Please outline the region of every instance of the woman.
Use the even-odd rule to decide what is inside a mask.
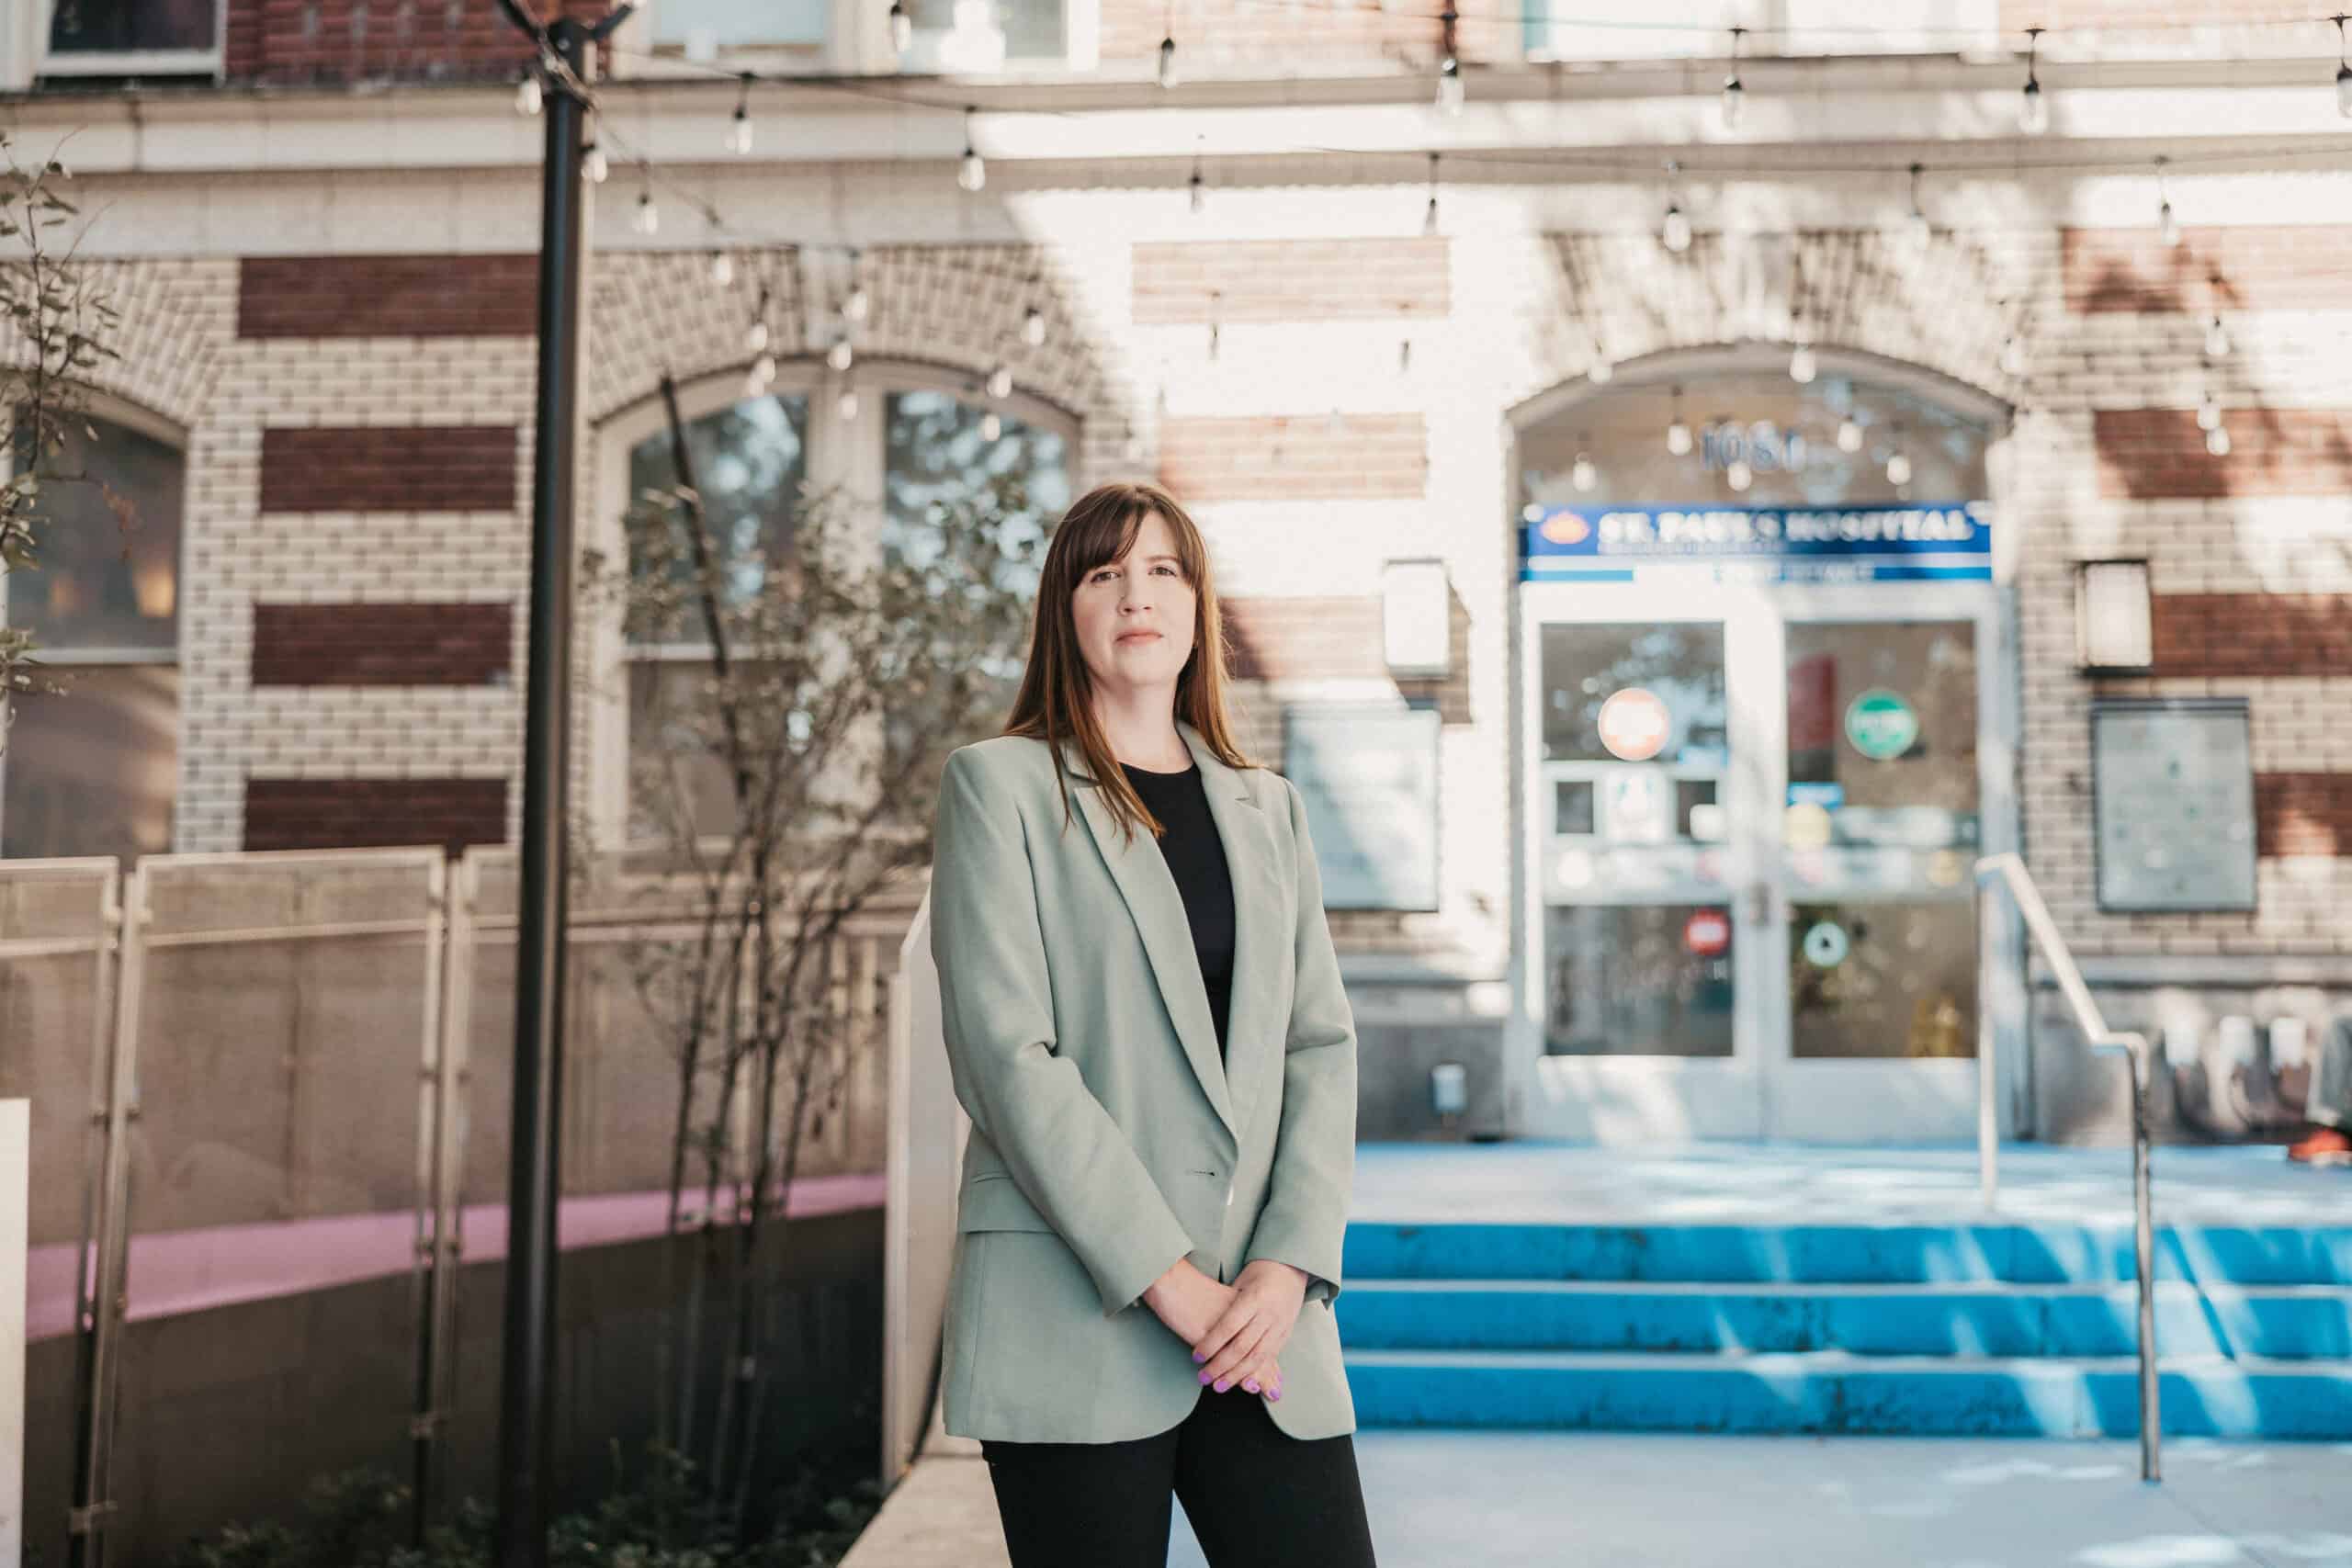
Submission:
[[[1162,1568],[1178,1496],[1212,1567],[1365,1568],[1374,1562],[1351,1439],[1355,1421],[1333,1318],[1356,1129],[1355,1033],[1328,929],[1302,800],[1288,781],[1243,759],[1228,737],[1221,626],[1204,545],[1192,519],[1158,487],[1110,483],[1070,505],[1047,550],[1025,676],[1006,734],[956,750],[944,767],[930,898],[945,1043],[956,1092],[973,1122],[962,1175],[942,1368],[947,1432],[981,1439],[1014,1568]]]

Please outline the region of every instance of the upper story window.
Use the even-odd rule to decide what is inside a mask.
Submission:
[[[42,75],[137,75],[218,73],[222,61],[224,0],[54,0],[40,68]]]
[[[768,62],[821,62],[831,68],[968,75],[1001,71],[1081,71],[1093,68],[1100,0],[907,0],[912,26],[910,46],[902,55],[891,51],[881,1],[841,0],[650,0],[649,35],[655,53],[754,69]]]
[[[2014,28],[2004,33],[1999,0],[1783,0],[1768,31],[1750,33],[1743,49],[1748,57],[1905,53],[1957,53],[2011,48],[2023,43]],[[1733,16],[1718,0],[1526,0],[1520,7],[1525,53],[1532,60],[1717,59],[1730,53]]]

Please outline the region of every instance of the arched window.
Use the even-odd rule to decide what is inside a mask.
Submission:
[[[1077,427],[1051,406],[1019,394],[1000,400],[956,385],[952,373],[886,362],[861,362],[850,375],[821,378],[814,367],[789,367],[766,394],[746,398],[738,380],[705,383],[698,398],[682,395],[687,449],[730,592],[756,593],[778,550],[789,541],[804,495],[833,489],[876,502],[876,547],[886,558],[919,566],[939,554],[944,521],[996,480],[1014,480],[1023,502],[1010,520],[1012,532],[1040,541],[1069,502]],[[711,758],[682,755],[674,716],[699,698],[710,667],[704,629],[690,606],[663,627],[639,627],[625,643],[627,704],[607,711],[626,731],[626,746],[606,748],[605,826],[634,838],[660,830],[644,821],[634,784],[657,775],[683,796],[698,833],[726,832],[730,796],[725,778]],[[627,446],[625,494],[612,497],[615,515],[627,499],[677,482],[670,432],[659,403],[613,426]],[[1035,594],[1042,548],[1028,562],[1008,560],[1003,588],[1025,597]],[[651,562],[631,562],[640,580]],[[1018,671],[990,672],[1009,681]]]
[[[179,698],[178,600],[186,470],[185,451],[153,420],[91,413],[68,420],[64,448],[37,502],[38,564],[6,573],[0,601],[7,625],[35,634],[35,657],[64,692],[22,692],[14,700],[14,721],[0,743],[0,857],[161,853],[171,849],[176,784]],[[19,441],[0,455],[0,466],[28,445]]]

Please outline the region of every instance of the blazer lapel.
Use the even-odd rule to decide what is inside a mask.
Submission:
[[[1180,889],[1159,847],[1141,830],[1125,842],[1075,745],[1065,742],[1063,755],[1074,798],[1133,919],[1150,963],[1159,991],[1201,1088],[1238,1147],[1250,1107],[1233,1097]],[[1178,728],[1202,772],[1208,805],[1227,854],[1235,903],[1236,949],[1227,1027],[1233,1080],[1253,1081],[1247,1069],[1264,1043],[1257,1038],[1267,1028],[1258,993],[1273,969],[1264,944],[1274,937],[1268,900],[1276,895],[1270,827],[1238,774],[1212,754],[1191,726],[1180,719]]]

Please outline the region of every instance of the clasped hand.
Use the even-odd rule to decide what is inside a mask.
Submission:
[[[1291,1334],[1303,1303],[1308,1275],[1297,1268],[1276,1260],[1261,1258],[1245,1265],[1231,1286],[1221,1283],[1182,1258],[1146,1292],[1144,1299],[1164,1324],[1191,1346],[1204,1382],[1222,1392],[1238,1386],[1274,1401],[1281,1398],[1281,1373],[1276,1358]]]

